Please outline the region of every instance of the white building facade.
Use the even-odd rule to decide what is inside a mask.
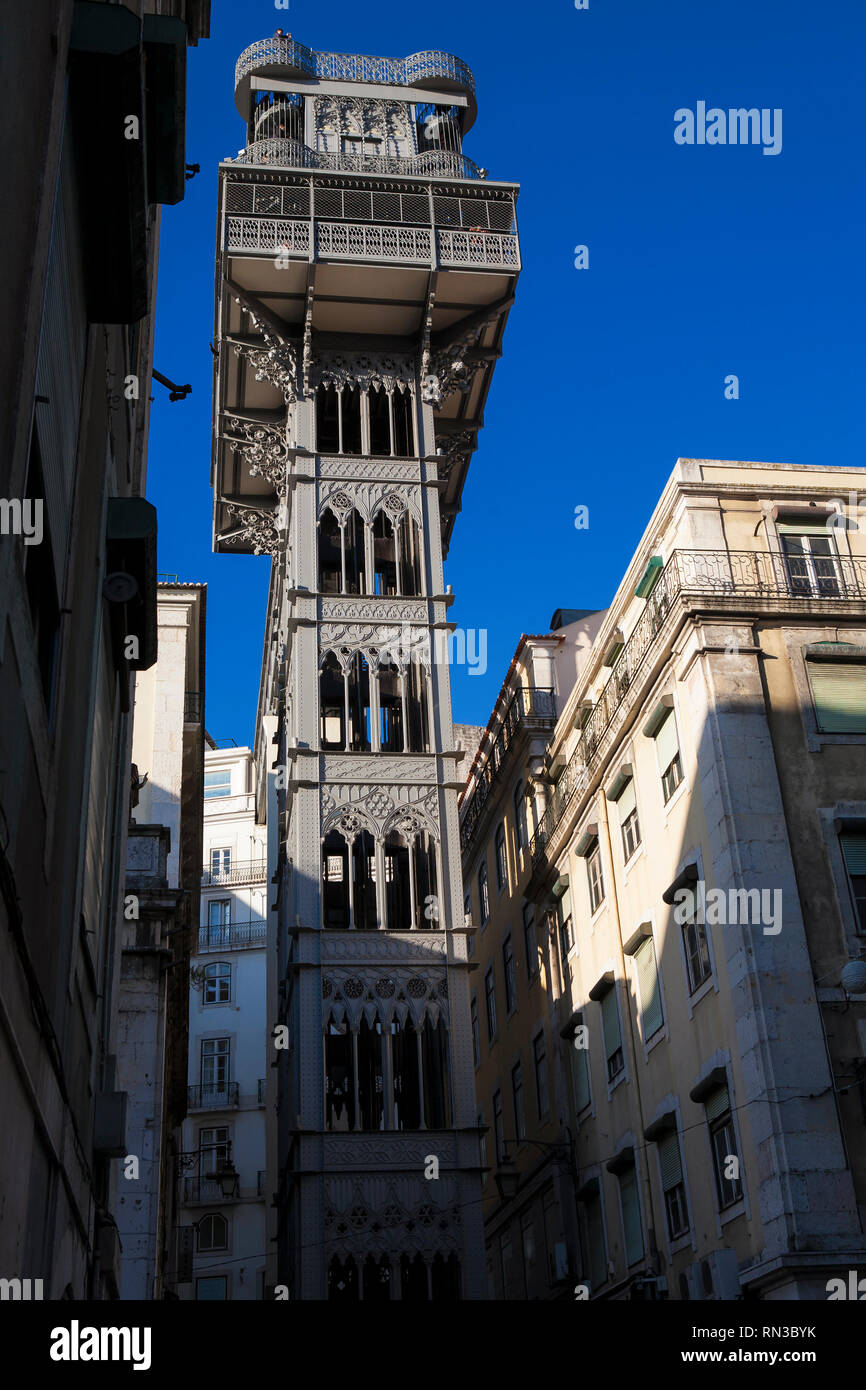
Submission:
[[[251,1300],[263,1297],[265,1262],[265,1082],[267,1055],[265,1007],[267,890],[264,828],[255,824],[255,768],[249,748],[208,749],[205,755],[204,848],[200,926],[193,946],[189,1014],[189,1095],[184,1137],[183,1222],[193,1229],[186,1246],[188,1281],[181,1285],[181,1297],[199,1300]]]

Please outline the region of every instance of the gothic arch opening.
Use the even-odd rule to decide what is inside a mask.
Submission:
[[[332,830],[322,840],[322,881],[323,927],[333,929],[349,929],[350,917],[348,847],[345,839],[337,830]]]
[[[320,739],[322,748],[343,750],[346,745],[346,693],[344,673],[338,658],[333,652],[328,652],[323,660],[320,673]]]
[[[352,846],[352,856],[353,876],[352,880],[353,898],[352,906],[354,927],[359,930],[374,930],[378,927],[376,892],[376,847],[373,835],[367,830],[362,830],[356,837]]]

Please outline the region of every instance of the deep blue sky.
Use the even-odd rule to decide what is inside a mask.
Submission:
[[[311,48],[400,56],[434,46],[460,55],[476,75],[479,115],[465,151],[495,177],[520,182],[519,223],[524,267],[445,571],[457,597],[450,616],[464,628],[488,628],[488,669],[484,677],[453,671],[454,718],[485,724],[521,631],[545,631],[555,607],[606,607],[677,456],[864,465],[864,73],[866,69],[866,9],[860,0],[818,4],[811,0],[592,0],[584,13],[565,0],[528,5],[509,0],[445,0],[413,6],[393,0],[292,0],[288,12],[262,3],[213,0],[212,37],[189,52],[187,159],[202,166],[181,205],[163,211],[155,367],[195,389],[183,404],[155,386],[147,494],[159,509],[159,569],[208,583],[207,727],[214,737],[253,737],[269,560],[211,553],[210,449],[216,166],[245,142],[233,100],[233,62],[244,47],[281,26]],[[775,158],[754,147],[680,147],[673,142],[674,110],[702,101],[721,107],[783,108],[783,149]],[[575,271],[573,247],[588,244],[591,267]],[[724,399],[724,377],[739,375],[740,400]],[[589,506],[589,530],[574,529],[574,508]]]

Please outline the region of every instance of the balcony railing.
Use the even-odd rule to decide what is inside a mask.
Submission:
[[[230,1109],[237,1108],[239,1104],[239,1082],[227,1082],[222,1084],[216,1083],[208,1083],[188,1087],[188,1110],[219,1109]]]
[[[264,920],[252,919],[248,921],[227,923],[219,925],[206,925],[199,928],[198,947],[199,953],[228,951],[267,946],[267,925]]]
[[[384,190],[378,187],[357,187],[352,184],[333,186],[336,181],[304,178],[301,182],[276,182],[256,181],[231,175],[225,183],[225,208],[229,215],[298,219],[383,224],[402,224],[477,232],[493,231],[514,234],[516,230],[514,190],[488,187],[459,195],[439,192],[431,185],[420,184],[413,188]]]
[[[470,69],[457,56],[436,50],[427,50],[401,58],[314,51],[286,35],[274,36],[253,43],[241,53],[236,63],[235,88],[247,77],[257,73],[266,73],[268,68],[290,68],[311,78],[341,81],[412,86],[443,79],[471,93],[475,90],[474,78]]]
[[[316,221],[315,225],[315,253],[316,257],[405,264],[430,265],[434,234],[441,266],[509,270],[518,270],[520,266],[518,237],[514,234],[485,231],[435,230],[410,226]],[[257,252],[273,256],[280,254],[308,259],[310,248],[310,222],[295,219],[231,216],[226,219],[226,250],[231,253]]]
[[[509,747],[517,731],[524,725],[536,730],[553,728],[556,719],[555,696],[551,688],[519,687],[506,709],[495,737],[485,756],[485,760],[479,772],[461,823],[461,850],[466,853],[470,845],[486,802],[495,783]]]
[[[233,861],[228,867],[220,869],[214,869],[209,865],[205,864],[202,875],[202,886],[216,886],[265,881],[267,869],[266,860],[254,861]]]
[[[208,1204],[239,1200],[241,1193],[239,1186],[228,1196],[224,1194],[221,1184],[218,1180],[194,1177],[184,1178],[184,1202],[193,1203],[203,1202]]]
[[[677,551],[673,552],[650,593],[640,617],[617,658],[601,694],[583,724],[577,747],[555,786],[542,819],[529,844],[533,868],[537,866],[575,796],[587,786],[591,772],[628,702],[628,695],[676,599],[713,601],[714,606],[736,605],[742,600],[769,602],[777,608],[791,606],[817,612],[833,612],[841,602],[866,602],[866,560],[835,556],[788,555],[763,551]]]
[[[432,150],[405,156],[334,152],[314,150],[297,140],[280,137],[251,141],[240,154],[223,162],[238,165],[269,166],[299,169],[313,169],[371,175],[379,174],[458,179],[480,179],[479,168],[469,157],[456,151]]]

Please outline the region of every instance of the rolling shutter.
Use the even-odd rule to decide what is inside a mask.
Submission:
[[[601,1001],[603,1031],[606,1055],[608,1059],[621,1045],[621,1037],[615,987],[609,990],[603,997]]]
[[[859,876],[866,875],[866,835],[842,835],[841,840],[841,847],[847,871],[852,876]]]
[[[672,710],[659,729],[655,739],[659,771],[663,774],[671,763],[679,750],[677,724]]]
[[[644,1042],[652,1037],[663,1025],[663,1014],[657,968],[652,937],[647,937],[634,956],[637,966],[642,1016]]]
[[[659,1141],[658,1146],[659,1159],[663,1191],[667,1192],[679,1184],[682,1180],[682,1171],[678,1135],[675,1130],[669,1132]]]
[[[727,1085],[721,1085],[709,1093],[704,1101],[707,1121],[712,1122],[730,1110],[729,1094]]]
[[[854,662],[819,662],[809,661],[808,667],[817,717],[818,726],[822,731],[855,733],[866,732],[866,663]]]
[[[634,782],[632,777],[627,783],[617,801],[617,807],[621,826],[636,807],[636,796]]]
[[[644,1252],[636,1173],[634,1166],[629,1166],[620,1175],[619,1180],[627,1264],[631,1265],[642,1258]]]

